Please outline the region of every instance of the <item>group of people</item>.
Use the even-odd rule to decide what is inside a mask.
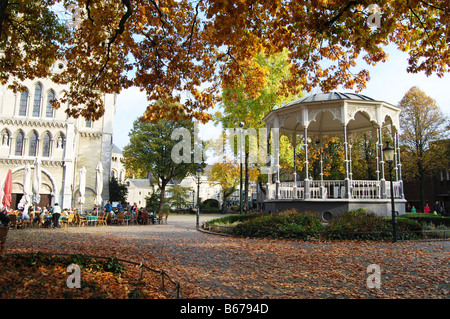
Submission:
[[[48,225],[54,228],[58,228],[61,227],[60,222],[61,217],[71,212],[68,208],[63,210],[56,202],[52,207],[36,207],[36,211],[40,212],[33,217],[33,223],[39,222],[39,217],[41,222],[48,222]],[[142,224],[143,222],[145,212],[149,213],[149,220],[151,223],[155,223],[157,219],[157,215],[153,211],[148,211],[143,207],[138,208],[137,203],[130,205],[128,202],[125,208],[119,200],[117,206],[113,208],[109,199],[103,209],[103,213],[112,213],[116,214],[125,210],[130,212],[132,217],[136,217],[138,223]],[[6,207],[0,210],[0,222],[2,226],[9,226],[9,217],[7,208]],[[22,211],[22,220],[29,220],[30,216],[26,212]],[[94,212],[100,213],[98,207],[94,206]],[[73,208],[73,212],[77,212],[77,208]]]
[[[437,201],[432,205],[434,206],[430,207],[428,202],[427,201],[424,207],[424,213],[427,214],[436,214],[445,215],[445,212],[443,208],[440,204],[439,201]],[[414,205],[411,206],[410,203],[407,203],[406,210],[406,212],[416,213],[417,211]]]
[[[49,211],[47,207],[36,207],[36,211],[40,214],[36,214],[33,218],[33,223],[39,222],[39,218],[43,223],[47,222],[55,228],[60,227],[60,219],[62,211],[61,207],[56,203]],[[10,220],[8,209],[5,207],[3,207],[0,213],[0,223],[4,226],[8,227]],[[23,209],[21,216],[22,220],[30,220],[30,216],[29,216],[27,211]]]
[[[143,223],[144,216],[143,218],[145,212],[149,213],[149,218],[150,222],[154,224],[157,220],[157,216],[154,212],[150,211],[147,210],[143,207],[138,208],[137,203],[132,204],[131,206],[128,202],[126,207],[124,207],[120,200],[114,209],[113,208],[110,201],[107,201],[106,205],[104,207],[104,212],[107,213],[114,213],[116,214],[122,212],[126,209],[126,211],[129,211],[132,217],[136,217],[137,220],[139,224]]]

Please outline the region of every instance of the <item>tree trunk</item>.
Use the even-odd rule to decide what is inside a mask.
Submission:
[[[159,210],[160,212],[163,211],[165,195],[165,189],[167,182],[162,182],[160,188],[160,205]]]
[[[224,214],[225,212],[226,199],[225,194],[226,196],[225,191],[224,189],[223,194],[223,201],[221,209],[221,213]]]
[[[4,0],[0,1],[0,40],[1,38],[1,31],[3,27],[3,23],[6,17],[6,10],[8,6],[9,2],[9,0]]]

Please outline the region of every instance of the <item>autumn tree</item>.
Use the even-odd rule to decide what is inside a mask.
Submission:
[[[267,57],[262,51],[253,60],[254,66],[258,68],[261,76],[250,79],[245,79],[237,84],[235,87],[224,87],[221,110],[215,114],[215,119],[216,123],[221,123],[224,128],[237,128],[239,123],[244,123],[244,130],[253,129],[258,134],[259,129],[265,127],[263,119],[269,112],[275,108],[280,106],[293,99],[301,96],[300,89],[298,95],[280,95],[279,92],[284,80],[290,77],[290,71],[291,66],[288,60],[289,53],[286,49],[281,52]],[[254,164],[249,164],[250,148],[251,143],[257,143],[257,141],[252,141],[250,135],[246,135],[243,139],[243,156],[245,176],[244,187],[244,206],[247,207],[248,201],[249,175],[249,171],[255,168]],[[254,94],[249,94],[248,89],[249,81],[255,81],[259,82],[260,89]],[[280,143],[281,150],[282,168],[285,168],[284,153],[285,149],[289,147],[289,143]],[[255,159],[251,162],[255,163]]]
[[[407,71],[441,75],[449,71],[450,59],[448,40],[450,21],[450,7],[447,0],[389,0],[377,1],[378,7],[372,6],[373,0],[260,1],[186,0],[175,1],[119,0],[2,0],[0,7],[0,47],[1,81],[20,89],[14,79],[50,76],[55,82],[69,84],[69,90],[54,104],[70,101],[69,115],[98,119],[105,112],[100,93],[118,93],[121,89],[134,85],[146,92],[149,101],[148,110],[142,119],[156,122],[159,118],[174,119],[194,118],[204,122],[212,117],[207,111],[221,99],[221,88],[234,88],[243,83],[247,95],[256,99],[268,76],[255,59],[262,51],[267,57],[289,50],[288,61],[291,65],[289,78],[283,79],[278,91],[278,95],[297,94],[300,88],[307,92],[318,86],[325,93],[341,86],[347,89],[363,90],[371,77],[366,69],[355,70],[357,59],[362,57],[370,66],[389,59],[383,47],[391,42],[409,55]],[[60,74],[54,76],[45,70],[57,59],[66,60],[68,68]],[[155,102],[159,99],[168,97],[172,100],[164,107]],[[56,12],[55,4],[63,8],[57,17],[49,8]],[[379,23],[372,27],[370,23],[378,19]],[[172,102],[183,102],[181,108]]]
[[[376,162],[376,140],[373,136],[373,132],[360,132],[362,133],[353,134],[351,141],[351,147],[352,173],[353,179],[366,180],[376,180],[377,163]]]
[[[160,119],[157,123],[145,122],[138,119],[134,123],[132,130],[129,134],[130,138],[130,143],[124,147],[125,166],[128,168],[130,159],[133,166],[150,173],[155,182],[157,183],[160,191],[159,209],[163,211],[166,188],[167,184],[173,179],[182,179],[189,174],[194,174],[199,164],[191,162],[187,162],[175,163],[172,157],[172,150],[179,140],[172,138],[172,134],[176,128],[184,128],[193,133],[194,123],[190,120],[184,120],[176,121],[164,119]],[[164,103],[160,101],[157,103]],[[194,149],[192,144],[192,150]]]
[[[41,77],[46,77],[50,75],[50,67],[55,60],[63,57],[64,48],[64,44],[69,35],[68,28],[63,22],[59,20],[56,14],[52,11],[51,6],[55,4],[56,0],[24,0],[20,1],[6,0],[0,1],[0,83],[5,84],[9,80],[18,80],[22,81],[28,78]]]
[[[215,183],[221,186],[222,192],[223,201],[222,206],[222,213],[226,212],[225,211],[225,207],[227,199],[232,195],[236,188],[239,183],[240,176],[239,165],[235,162],[230,159],[222,162],[218,162],[211,166],[209,174],[210,179]]]
[[[449,135],[446,129],[448,125],[448,116],[444,114],[437,105],[435,100],[428,96],[422,91],[418,87],[414,86],[403,97],[399,104],[402,111],[400,117],[400,124],[402,129],[401,136],[401,142],[403,146],[402,159],[402,166],[403,180],[418,182],[420,190],[420,197],[422,208],[424,205],[424,181],[426,176],[430,175],[436,167],[438,161],[448,161],[448,156],[437,156],[439,153],[437,149],[430,153],[430,143],[444,138]],[[434,144],[437,148],[440,144]]]
[[[312,178],[317,180],[320,179],[321,165],[320,160],[322,156],[322,170],[324,179],[339,180],[344,178],[344,149],[342,139],[336,136],[323,136],[322,140],[314,138],[309,142],[310,146],[308,150],[309,171],[308,173]],[[302,164],[299,170],[303,170]],[[299,161],[297,165],[301,164]]]

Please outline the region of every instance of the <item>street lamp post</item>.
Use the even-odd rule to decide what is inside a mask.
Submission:
[[[386,141],[386,146],[383,150],[383,155],[388,165],[390,180],[391,205],[392,221],[393,233],[393,237],[392,241],[395,243],[397,240],[397,224],[395,206],[394,198],[393,179],[392,172],[393,168],[392,165],[394,161],[394,156],[395,150],[389,145],[389,141]]]
[[[197,181],[197,203],[196,222],[196,227],[198,230],[199,226],[199,222],[200,204],[200,195],[199,197],[200,191],[200,183],[201,185],[200,179],[202,171],[201,166],[199,163],[197,170],[196,169]]]

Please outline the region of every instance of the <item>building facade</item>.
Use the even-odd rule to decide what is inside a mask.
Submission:
[[[125,180],[126,170],[124,164],[124,158],[121,150],[114,144],[112,146],[111,171],[111,178],[113,177],[117,179],[118,182],[122,184]]]
[[[83,208],[92,209],[95,196],[96,182],[96,165],[101,162],[103,169],[103,183],[102,198],[106,201],[109,197],[109,184],[111,169],[113,127],[116,99],[115,94],[103,94],[103,101],[107,111],[103,117],[96,121],[92,121],[81,118],[75,119],[67,116],[65,109],[71,105],[62,106],[58,109],[54,109],[50,102],[62,96],[68,86],[56,84],[48,79],[34,79],[21,82],[27,89],[16,93],[8,89],[8,84],[0,86],[0,132],[1,136],[0,151],[0,178],[3,182],[9,168],[13,173],[12,208],[16,208],[23,194],[24,170],[26,164],[30,164],[32,168],[36,158],[41,161],[42,178],[40,206],[48,206],[57,203],[64,208],[78,206],[80,178],[80,171],[83,166],[86,170],[85,202]],[[63,61],[57,61],[52,67],[52,72],[63,72],[66,66]]]

